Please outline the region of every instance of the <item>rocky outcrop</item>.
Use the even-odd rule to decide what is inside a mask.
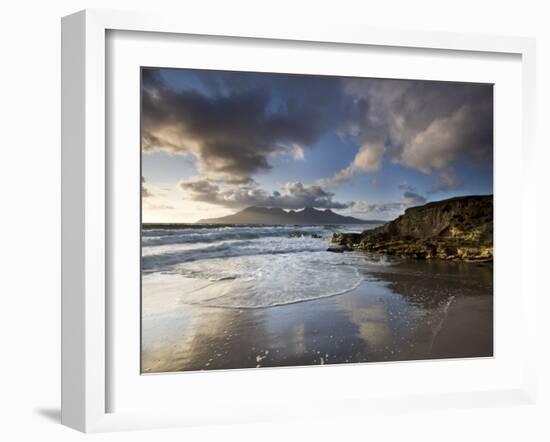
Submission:
[[[335,246],[329,246],[327,249],[328,252],[339,253],[344,253],[345,251],[349,251],[353,250],[347,247],[348,246],[337,245]]]
[[[420,259],[434,259],[480,261],[492,261],[493,257],[493,195],[460,197],[429,203],[422,206],[407,209],[402,216],[377,228],[359,233],[337,233],[333,235],[332,243],[353,250],[360,250],[396,256]]]
[[[290,238],[297,238],[308,237],[316,239],[321,239],[324,238],[320,235],[314,232],[313,233],[307,232],[297,231],[293,231],[288,234],[289,239]]]

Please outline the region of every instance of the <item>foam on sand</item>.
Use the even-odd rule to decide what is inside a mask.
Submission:
[[[183,304],[195,304],[207,306],[244,309],[249,308],[261,308],[296,303],[345,293],[357,287],[362,279],[357,269],[352,266],[321,263],[311,267],[288,257],[278,256],[270,259],[254,257],[240,257],[222,268],[221,263],[216,272],[211,259],[204,271],[198,266],[188,267],[180,272],[158,273],[143,276],[143,297],[148,298],[162,296],[165,300],[165,306],[168,298]],[[253,265],[246,265],[253,260]],[[257,261],[263,261],[263,265]]]

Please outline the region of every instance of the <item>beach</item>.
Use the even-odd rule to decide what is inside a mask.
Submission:
[[[144,270],[142,282],[142,373],[376,362],[469,357],[489,357],[493,355],[493,263],[476,263],[390,259],[360,252],[337,254],[326,252],[328,234],[335,229],[321,226],[301,227],[302,236],[292,236],[293,227],[280,228],[221,227],[175,232],[146,231],[144,237]],[[311,237],[313,233],[323,238]]]

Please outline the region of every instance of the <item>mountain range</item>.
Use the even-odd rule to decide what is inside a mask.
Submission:
[[[234,214],[217,218],[201,219],[196,223],[207,224],[267,224],[271,225],[282,224],[309,225],[346,224],[367,224],[371,223],[376,224],[384,222],[382,221],[372,220],[368,221],[348,216],[343,216],[335,213],[329,209],[323,210],[318,210],[311,207],[307,207],[301,210],[294,210],[286,211],[280,208],[270,208],[253,206],[245,209]]]

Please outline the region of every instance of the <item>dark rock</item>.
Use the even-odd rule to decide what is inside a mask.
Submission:
[[[328,252],[341,253],[352,250],[349,247],[345,246],[329,246],[327,249]]]
[[[353,249],[418,259],[436,259],[478,261],[493,261],[493,196],[487,196],[475,196],[459,197],[431,203],[421,206],[407,209],[402,216],[377,228],[359,233],[337,233],[333,235],[332,242]]]
[[[322,236],[315,233],[310,233],[298,231],[293,231],[295,232],[290,232],[288,235],[289,238],[294,238],[309,237],[318,239],[322,239]]]
[[[344,245],[350,248],[354,248],[360,243],[362,234],[358,233],[334,233],[331,241],[340,245]]]
[[[289,238],[299,238],[305,235],[304,234],[303,232],[296,231],[294,232],[290,232],[288,235]]]

